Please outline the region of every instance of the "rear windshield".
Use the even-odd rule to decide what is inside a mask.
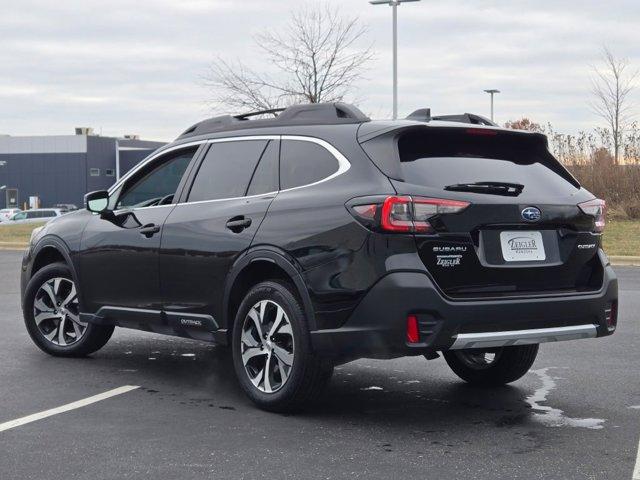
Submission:
[[[558,192],[558,188],[575,190],[580,187],[573,178],[548,151],[542,137],[508,132],[496,132],[489,130],[457,129],[422,129],[405,133],[398,140],[398,149],[401,165],[401,173],[404,180],[409,183],[438,188],[464,184],[483,182],[495,182],[523,185],[525,190],[535,190],[538,195],[547,192]]]

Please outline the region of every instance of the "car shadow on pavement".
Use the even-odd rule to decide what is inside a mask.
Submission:
[[[426,362],[423,375],[417,381],[415,372],[398,373],[385,367],[373,368],[360,361],[340,367],[323,395],[302,411],[290,415],[303,418],[360,424],[392,425],[396,428],[411,427],[434,428],[438,426],[450,428],[453,423],[460,425],[510,427],[527,423],[532,411],[525,399],[530,392],[515,386],[485,389],[470,386],[452,377],[431,376]],[[88,360],[60,359],[70,366],[78,362],[77,368],[98,371],[109,376],[111,383],[136,384],[157,398],[171,397],[182,404],[217,404],[260,413],[245,397],[236,381],[229,350],[225,347],[206,345],[181,339],[140,337],[113,342]]]

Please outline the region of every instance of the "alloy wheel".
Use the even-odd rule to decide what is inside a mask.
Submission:
[[[62,277],[55,277],[44,282],[37,291],[34,299],[33,314],[36,325],[39,331],[49,342],[62,347],[73,345],[81,339],[86,331],[87,323],[81,322],[79,316],[79,308],[76,288],[72,280]]]
[[[259,390],[265,393],[273,393],[281,389],[289,378],[294,360],[294,341],[292,327],[287,315],[283,308],[272,300],[262,300],[254,305],[249,311],[243,323],[240,345],[243,365],[252,384]]]

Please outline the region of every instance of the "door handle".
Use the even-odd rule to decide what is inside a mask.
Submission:
[[[243,216],[239,216],[229,219],[226,224],[226,227],[231,230],[235,233],[238,233],[244,229],[249,227],[252,222],[251,218],[247,218]]]
[[[152,236],[160,231],[160,226],[153,224],[149,224],[142,226],[139,230],[140,234],[143,235],[148,238],[152,237]]]

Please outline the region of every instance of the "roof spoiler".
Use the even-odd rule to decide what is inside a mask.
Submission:
[[[476,114],[468,113],[448,115],[432,116],[430,108],[424,108],[413,111],[406,119],[411,120],[425,122],[429,122],[433,120],[463,123],[490,126],[498,126],[497,124],[485,117]]]

